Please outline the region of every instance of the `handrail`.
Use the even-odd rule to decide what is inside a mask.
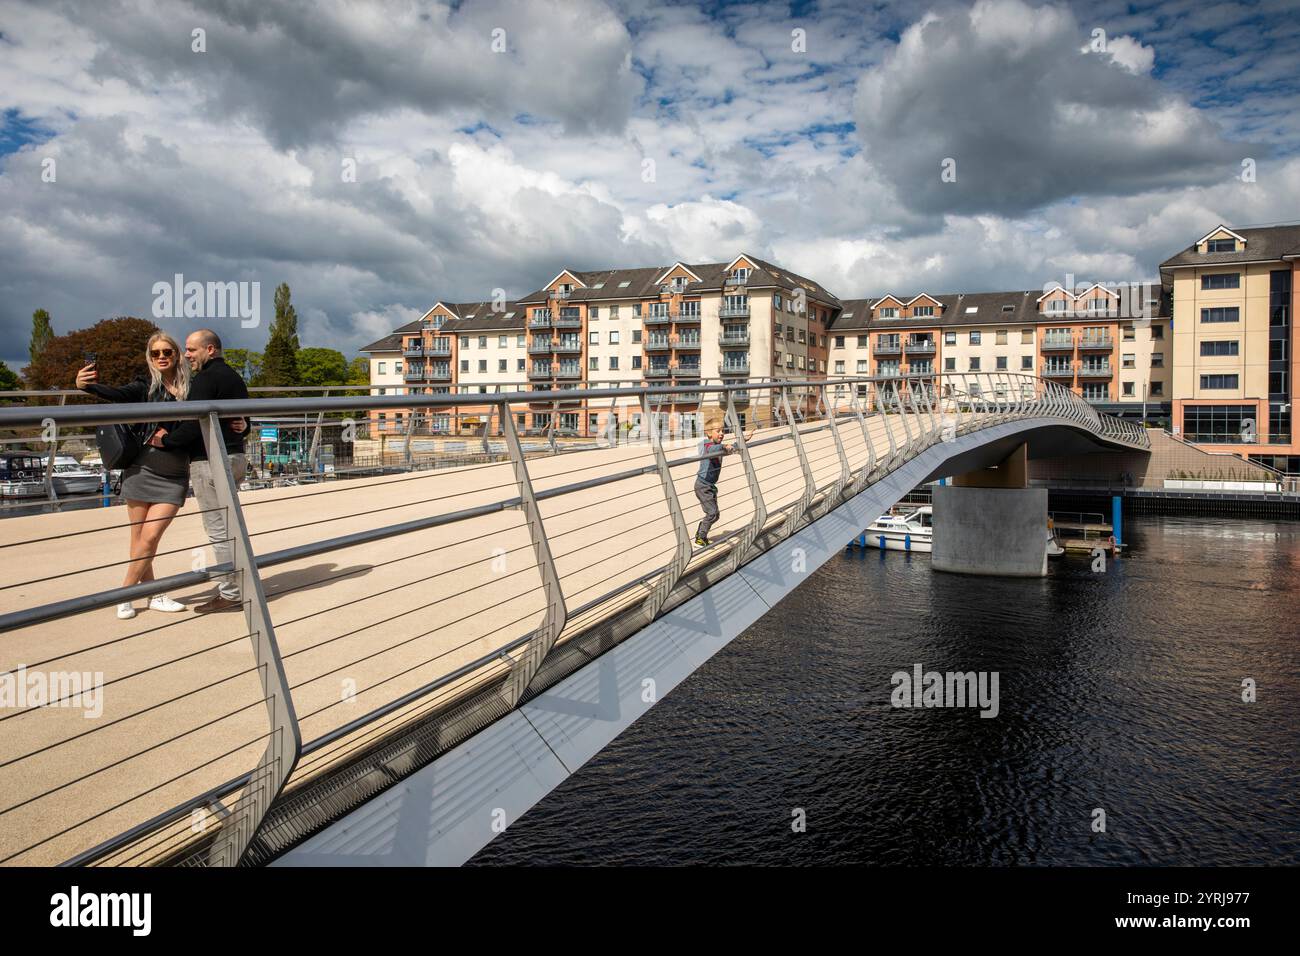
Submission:
[[[283,653],[260,580],[266,568],[432,530],[459,548],[453,529],[497,526],[510,512],[521,516],[529,534],[523,571],[540,577],[545,610],[494,650],[457,666],[455,682],[434,678],[399,698],[422,713],[501,714],[527,700],[564,648],[571,626],[591,626],[592,612],[613,613],[630,596],[644,623],[669,605],[676,584],[689,567],[734,567],[804,524],[819,518],[887,472],[952,436],[1011,421],[1067,423],[1112,444],[1147,447],[1146,430],[1100,413],[1066,388],[1022,373],[930,373],[910,375],[701,383],[690,390],[720,397],[743,460],[727,481],[743,480],[748,502],[744,530],[696,555],[690,552],[676,487],[705,458],[690,447],[663,447],[655,413],[681,391],[681,384],[583,389],[563,400],[582,403],[582,414],[635,406],[645,417],[628,457],[593,474],[584,467],[541,466],[518,442],[514,418],[531,404],[557,402],[554,391],[495,392],[471,396],[490,416],[505,426],[507,450],[502,461],[471,467],[505,468],[511,476],[501,492],[463,506],[447,497],[427,499],[413,518],[384,524],[381,507],[372,526],[254,554],[244,515],[259,502],[240,502],[218,443],[217,419],[244,416],[401,408],[425,411],[466,404],[464,395],[277,397],[169,404],[169,418],[201,420],[213,460],[225,474],[223,503],[238,542],[234,564],[201,567],[163,580],[80,594],[0,614],[0,632],[36,626],[150,593],[157,588],[190,586],[238,572],[244,581],[244,642],[254,652],[270,729],[259,769],[230,787],[202,788],[218,802],[239,793],[212,842],[194,842],[178,829],[195,806],[191,797],[163,815],[155,814],[73,858],[80,863],[117,859],[121,853],[138,852],[157,862],[170,856],[136,846],[139,840],[175,837],[189,860],[210,864],[237,862],[269,815],[291,798],[295,766],[308,763],[308,774],[344,740],[338,727],[304,744],[300,726],[303,708],[285,674]],[[631,582],[602,578],[592,585],[569,579],[581,549],[567,550],[563,539],[578,530],[551,526],[556,514],[647,492],[670,521],[665,556],[646,559]],[[0,427],[93,425],[150,421],[157,410],[138,404],[0,408]],[[400,709],[390,702],[368,709],[370,723],[345,722],[360,738],[382,733]],[[458,716],[439,738],[454,743],[475,731],[485,717]],[[741,396],[766,433],[744,441],[738,406]],[[325,494],[353,491],[344,481]],[[0,861],[17,855],[0,846]],[[0,804],[0,822],[14,808]],[[581,451],[558,452],[567,462]],[[39,540],[1,545],[45,545]],[[451,693],[446,708],[431,709]],[[266,500],[284,503],[305,495]]]

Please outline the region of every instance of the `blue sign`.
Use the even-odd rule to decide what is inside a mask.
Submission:
[[[273,427],[262,427],[260,430],[260,441],[263,443],[274,443],[278,442],[278,429]]]

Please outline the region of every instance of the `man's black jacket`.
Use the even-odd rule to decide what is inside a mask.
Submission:
[[[188,396],[188,401],[204,401],[222,399],[245,399],[249,397],[247,387],[241,376],[227,365],[222,357],[216,357],[208,361],[192,380]],[[188,420],[181,423],[161,440],[166,449],[182,451],[190,456],[190,460],[206,460],[208,456],[197,420]],[[222,419],[220,424],[226,450],[230,454],[243,453],[246,433],[237,435],[231,427],[236,418]]]

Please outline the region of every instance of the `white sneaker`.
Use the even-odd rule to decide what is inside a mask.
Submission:
[[[152,610],[166,612],[180,612],[185,610],[186,606],[171,599],[165,594],[151,596],[148,607]]]
[[[118,605],[117,613],[118,619],[130,619],[136,617],[136,612],[131,602],[123,602]]]

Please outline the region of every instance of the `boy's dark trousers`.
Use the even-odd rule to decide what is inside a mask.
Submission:
[[[718,519],[719,513],[717,502],[717,485],[698,479],[694,486],[695,493],[704,511],[704,517],[697,528],[697,538],[707,540],[709,530]]]

